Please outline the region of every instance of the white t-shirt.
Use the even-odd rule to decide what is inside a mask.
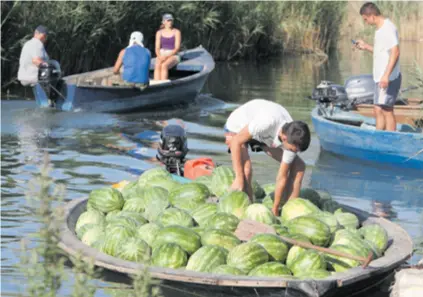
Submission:
[[[389,60],[391,50],[394,46],[399,45],[399,41],[398,34],[397,30],[394,24],[388,19],[384,19],[384,22],[381,28],[378,29],[375,33],[374,45],[373,52],[373,77],[375,82],[379,82],[386,70]],[[389,79],[391,81],[397,78],[400,72],[399,59],[391,72]]]
[[[38,80],[38,67],[32,63],[32,58],[39,57],[45,61],[47,61],[49,58],[45,50],[44,45],[40,40],[36,38],[32,38],[32,39],[26,42],[23,47],[21,53],[19,62],[18,79],[19,81],[29,83],[36,83]]]
[[[269,147],[274,148],[281,147],[282,145],[278,138],[280,131],[285,124],[293,121],[293,119],[285,108],[274,102],[262,99],[255,99],[248,102],[234,110],[227,119],[225,127],[231,132],[238,133],[247,125],[252,138],[260,142],[264,143]],[[296,155],[293,151],[284,150],[282,162],[289,164],[294,160]]]

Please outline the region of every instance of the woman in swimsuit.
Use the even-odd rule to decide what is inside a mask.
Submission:
[[[177,55],[180,49],[181,41],[181,33],[179,29],[173,28],[173,16],[170,14],[165,14],[162,18],[162,23],[161,28],[157,31],[156,35],[155,50],[156,56],[156,60],[154,74],[154,80],[164,80],[168,79],[168,70],[177,65],[180,61],[180,56]]]

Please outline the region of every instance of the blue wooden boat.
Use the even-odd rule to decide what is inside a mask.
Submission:
[[[63,77],[54,94],[53,100],[46,87],[39,83],[34,86],[34,93],[37,105],[41,107],[51,107],[51,102],[54,101],[54,107],[59,110],[66,111],[80,111],[78,110],[101,112],[127,112],[142,109],[149,109],[190,103],[194,101],[204,85],[208,76],[215,67],[214,59],[202,46],[179,53],[182,61],[169,72],[169,80],[159,81],[150,80],[150,86],[142,90],[138,88],[127,86],[116,81],[110,82],[114,72],[112,67],[84,73]],[[152,59],[149,71],[153,72],[156,59]]]
[[[375,120],[349,112],[337,111],[333,112],[321,106],[317,106],[312,112],[312,121],[321,146],[325,150],[338,154],[370,161],[393,164],[400,167],[409,168],[423,169],[423,134],[420,129],[414,129],[407,125],[398,125],[397,130],[402,132],[378,131],[372,124]]]

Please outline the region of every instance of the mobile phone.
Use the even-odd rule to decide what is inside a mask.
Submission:
[[[357,43],[356,40],[352,39],[351,40],[352,44],[355,45]]]

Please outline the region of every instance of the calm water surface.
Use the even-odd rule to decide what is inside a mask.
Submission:
[[[3,296],[15,296],[22,291],[24,280],[15,265],[19,262],[19,241],[37,228],[36,222],[27,209],[24,194],[28,189],[28,181],[38,172],[45,151],[49,152],[53,169],[50,175],[67,186],[66,201],[86,195],[89,191],[125,179],[134,180],[139,172],[157,165],[154,160],[156,149],[155,142],[162,127],[167,122],[183,123],[189,135],[190,158],[201,156],[211,156],[220,164],[230,165],[230,159],[223,142],[223,125],[228,114],[234,107],[253,98],[265,98],[282,104],[288,109],[295,119],[307,121],[311,126],[310,112],[315,104],[305,98],[320,81],[325,79],[341,83],[352,74],[371,73],[371,58],[358,53],[352,53],[346,43],[340,50],[337,56],[324,63],[309,57],[286,57],[259,64],[249,63],[217,64],[198,102],[187,109],[157,112],[124,114],[68,113],[37,109],[34,102],[25,100],[1,101],[1,141],[1,196],[1,239],[1,283]],[[318,140],[314,133],[309,151],[301,154],[308,165],[304,186],[326,189],[340,202],[385,216],[405,228],[417,245],[423,241],[423,173],[352,160],[320,151]],[[254,176],[261,183],[273,182],[279,165],[263,154],[253,154]],[[422,43],[402,46],[401,64],[405,87],[411,84],[411,71],[416,52],[423,52]],[[110,291],[100,289],[96,296],[108,296]],[[177,291],[167,288],[169,297],[178,295]],[[416,263],[422,256],[415,255],[409,263]],[[137,148],[135,156],[125,151],[131,148]],[[99,289],[107,286],[108,282],[98,281]],[[70,293],[68,282],[62,295]],[[408,95],[417,97],[422,95],[416,92]],[[179,296],[188,296],[182,292]]]

